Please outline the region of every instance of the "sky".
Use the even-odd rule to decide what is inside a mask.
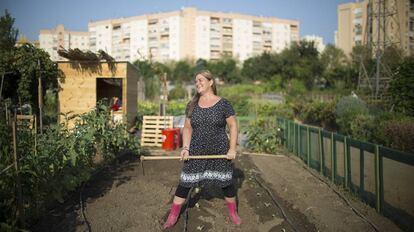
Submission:
[[[232,0],[121,0],[114,0],[110,1],[106,0],[0,0],[0,15],[3,16],[6,8],[15,20],[14,27],[19,30],[19,36],[24,36],[31,40],[38,40],[40,30],[54,28],[59,24],[63,24],[66,30],[73,31],[88,31],[88,22],[99,20],[135,16],[144,14],[174,11],[178,10],[184,7],[194,7],[201,10],[239,13],[258,16],[265,16],[289,19],[299,20],[300,26],[300,36],[311,35],[317,35],[323,37],[324,43],[334,43],[334,33],[337,28],[337,6],[344,3],[353,2],[353,0]]]

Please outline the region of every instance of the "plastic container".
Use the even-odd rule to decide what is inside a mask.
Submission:
[[[171,128],[167,128],[162,130],[163,140],[162,145],[162,149],[167,150],[165,151],[174,150],[176,147],[175,143],[176,145],[175,138],[176,130]]]

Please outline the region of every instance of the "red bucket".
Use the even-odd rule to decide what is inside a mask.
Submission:
[[[163,139],[162,148],[165,150],[174,150],[175,148],[175,137],[176,131],[175,129],[167,128],[162,130]]]

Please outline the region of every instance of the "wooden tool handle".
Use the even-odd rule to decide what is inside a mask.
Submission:
[[[141,156],[140,159],[145,161],[146,160],[177,160],[181,159],[181,156]],[[204,155],[202,156],[189,156],[189,159],[227,159],[227,155]]]

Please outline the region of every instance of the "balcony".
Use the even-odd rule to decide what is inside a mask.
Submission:
[[[210,23],[213,24],[220,24],[220,18],[216,17],[211,17],[210,19]]]
[[[150,19],[152,20],[148,20],[148,25],[152,26],[157,24],[158,23],[158,19]]]

